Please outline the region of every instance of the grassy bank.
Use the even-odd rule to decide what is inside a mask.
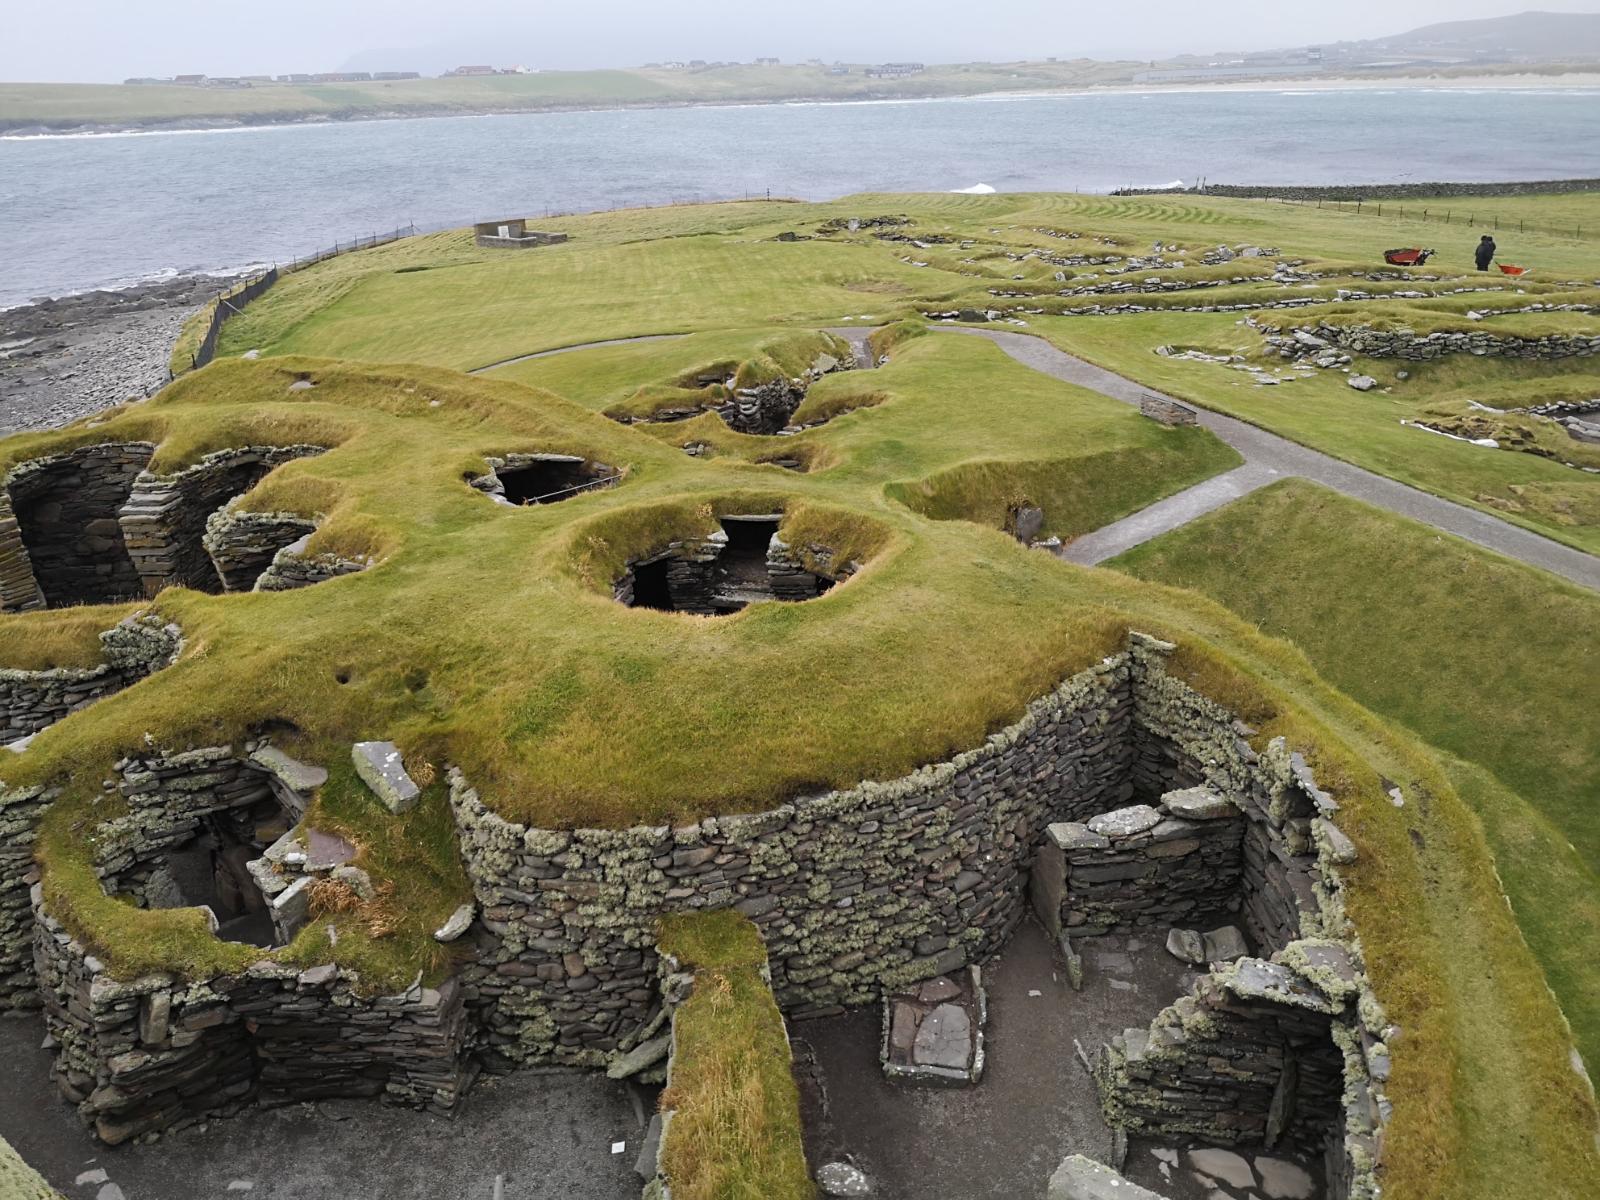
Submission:
[[[797,1087],[790,1072],[791,1055],[784,1023],[766,977],[766,950],[753,923],[731,911],[671,917],[663,923],[660,948],[694,976],[693,992],[673,1016],[674,1052],[670,1082],[660,1101],[662,1111],[672,1113],[661,1143],[660,1162],[674,1200],[807,1200],[815,1195],[804,1154]]]
[[[1484,825],[1520,921],[1570,1019],[1589,1063],[1600,1063],[1600,833],[1593,805],[1600,788],[1600,653],[1586,632],[1600,627],[1600,598],[1550,576],[1300,481],[1280,483],[1126,554],[1112,565],[1141,577],[1195,589],[1222,602],[1271,634],[1288,638],[1305,651],[1321,673],[1364,704],[1466,761],[1451,768],[1452,779]]]

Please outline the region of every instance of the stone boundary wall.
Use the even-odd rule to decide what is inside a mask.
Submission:
[[[1425,361],[1453,354],[1545,360],[1556,360],[1600,354],[1600,335],[1554,334],[1538,337],[1499,336],[1489,332],[1439,331],[1422,336],[1408,330],[1384,331],[1365,325],[1335,325],[1324,322],[1312,327],[1297,327],[1283,335],[1272,329],[1263,330],[1270,346],[1294,349],[1293,339],[1302,333],[1351,353],[1371,357]]]
[[[105,662],[94,668],[57,668],[35,671],[0,669],[0,745],[28,737],[92,702],[113,693],[175,661],[182,645],[181,632],[175,625],[163,624],[159,619],[130,617],[99,636],[105,651]]]
[[[1400,199],[1426,199],[1432,197],[1482,197],[1557,194],[1600,191],[1600,178],[1519,182],[1463,183],[1423,182],[1408,184],[1369,184],[1314,186],[1243,185],[1208,184],[1202,189],[1119,189],[1115,195],[1200,195],[1254,199],[1361,201]]]
[[[1037,844],[1048,822],[1113,808],[1130,796],[1132,682],[1126,656],[1118,656],[1065,682],[981,747],[892,781],[809,797],[764,813],[708,818],[693,825],[554,832],[512,823],[490,811],[459,771],[450,776],[462,852],[482,908],[476,963],[467,973],[468,1001],[481,1028],[481,1049],[492,1065],[545,1062],[599,1065],[613,1052],[632,1048],[652,1019],[655,924],[667,912],[733,907],[755,921],[769,950],[775,994],[791,1016],[819,1015],[874,1001],[884,989],[949,972],[998,949],[1025,914],[1025,879]]]
[[[113,602],[140,596],[140,580],[127,553],[117,514],[155,451],[154,443],[98,443],[20,463],[7,473],[0,488],[0,609],[19,611],[81,603]]]
[[[325,447],[310,445],[250,446],[213,452],[187,468],[165,477],[142,471],[119,515],[125,543],[148,596],[153,596],[165,586],[183,585],[211,592],[222,591],[223,579],[207,551],[208,519],[231,500],[249,490],[274,468],[290,460],[325,453]]]

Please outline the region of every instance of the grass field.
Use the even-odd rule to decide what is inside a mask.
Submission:
[[[923,312],[996,307],[1068,351],[1195,403],[1230,413],[1318,449],[1593,552],[1600,548],[1600,477],[1578,470],[1590,452],[1546,420],[1531,440],[1575,465],[1542,454],[1489,450],[1400,423],[1427,418],[1440,403],[1510,406],[1600,395],[1600,370],[1591,356],[1552,364],[1456,357],[1423,364],[1362,360],[1351,368],[1377,376],[1384,389],[1364,394],[1349,389],[1342,373],[1324,371],[1275,387],[1259,387],[1242,371],[1152,353],[1163,345],[1242,355],[1252,364],[1282,366],[1238,313],[1157,312],[1105,317],[1048,314],[1098,301],[1171,306],[1321,298],[1327,305],[1290,310],[1252,310],[1264,323],[1309,324],[1325,319],[1476,327],[1532,337],[1544,332],[1600,332],[1600,315],[1530,311],[1474,323],[1464,316],[1471,308],[1600,301],[1600,241],[1528,235],[1507,248],[1542,269],[1521,285],[1470,271],[1470,237],[1441,250],[1439,279],[1418,283],[1380,266],[1382,247],[1432,242],[1440,227],[1411,219],[1271,202],[1197,197],[996,196],[864,196],[827,204],[741,203],[563,218],[548,223],[573,235],[568,244],[519,255],[475,248],[463,233],[437,234],[333,260],[287,279],[225,328],[222,352],[304,353],[471,368],[538,351],[610,338],[655,334],[882,322]],[[789,244],[769,240],[786,229],[812,235],[829,218],[907,213],[910,235],[950,239],[917,245],[844,231]],[[1600,194],[1484,200],[1550,224],[1600,223]],[[1217,266],[1186,265],[1220,243],[1266,245],[1317,278],[1289,285],[1272,280],[1272,259],[1238,259]],[[1059,266],[1061,256],[1146,254],[1157,240],[1187,250],[1161,268]],[[1057,290],[1119,286],[1153,277],[1194,283],[1238,279],[1227,286],[1173,292],[1056,297]],[[510,376],[588,391],[551,359],[518,367]],[[1375,293],[1434,289],[1436,297],[1337,303],[1336,292],[1354,287]],[[593,362],[622,380],[632,360],[624,348]],[[1454,294],[1469,285],[1500,290]]]
[[[1275,485],[1124,555],[1112,565],[1144,578],[1196,589],[1303,649],[1324,676],[1361,702],[1464,761],[1450,773],[1488,833],[1520,921],[1572,1023],[1588,1062],[1600,1064],[1600,827],[1594,810],[1600,787],[1600,651],[1590,634],[1600,627],[1600,600],[1593,593],[1301,481]]]
[[[178,664],[45,730],[6,770],[7,784],[67,780],[41,844],[51,908],[121,971],[185,964],[215,945],[172,913],[141,913],[101,895],[85,862],[100,780],[119,756],[147,745],[216,745],[270,720],[304,730],[289,750],[314,761],[343,761],[353,739],[395,739],[418,771],[457,764],[500,812],[544,825],[674,823],[904,771],[977,744],[1063,678],[1117,650],[1131,627],[1179,642],[1172,669],[1258,730],[1303,749],[1360,851],[1344,896],[1380,999],[1405,1032],[1395,1051],[1384,1192],[1389,1197],[1587,1197],[1599,1172],[1593,1101],[1568,1065],[1569,1038],[1546,981],[1571,1001],[1586,1046],[1594,1031],[1581,1002],[1593,974],[1582,905],[1551,905],[1591,875],[1596,847],[1583,796],[1595,768],[1586,702],[1595,672],[1572,648],[1594,601],[1535,575],[1428,559],[1431,535],[1329,517],[1282,536],[1251,526],[1196,565],[1196,586],[1233,563],[1229,604],[1118,571],[1076,569],[998,533],[1007,503],[1042,503],[1051,528],[1068,539],[1232,465],[1234,455],[1201,430],[1166,430],[1126,407],[1028,370],[981,340],[915,334],[914,324],[876,342],[889,365],[820,379],[805,402],[840,415],[795,437],[736,435],[710,413],[680,423],[621,425],[601,413],[709,363],[790,370],[815,352],[820,327],[877,324],[932,308],[1022,306],[989,290],[1116,281],[1116,272],[1051,261],[1078,253],[1145,253],[1156,236],[1194,249],[1249,240],[1351,276],[1350,231],[1394,244],[1379,221],[1300,208],[1201,199],[860,197],[830,205],[742,204],[564,219],[569,244],[517,255],[477,250],[458,232],[349,255],[288,278],[227,327],[223,359],[147,401],[69,428],[0,442],[0,467],[71,445],[128,438],[156,441],[163,471],[230,444],[316,442],[329,452],[282,466],[245,497],[245,508],[315,516],[317,548],[372,556],[368,571],[292,593],[215,596],[169,588],[152,607],[183,627],[190,648]],[[785,538],[826,543],[864,564],[849,581],[809,604],[761,604],[717,620],[621,607],[610,590],[627,559],[730,513],[783,509]],[[329,815],[372,852],[375,878],[405,874],[418,918],[382,948],[341,937],[331,956],[407,978],[438,951],[425,926],[458,901],[431,798],[401,827],[370,806],[344,805],[335,786]],[[1078,318],[1015,315],[1032,330],[1075,340],[1153,384],[1169,369],[1214,367],[1156,357],[1154,345],[1240,337],[1239,314]],[[516,451],[573,453],[623,469],[622,484],[557,505],[501,508],[463,483],[490,456]],[[81,611],[0,618],[0,653],[52,630],[31,662],[82,659],[94,630]],[[922,245],[818,228],[826,218],[912,212]],[[1252,625],[1283,592],[1321,622],[1303,650]],[[471,379],[458,372],[540,350],[647,332],[693,336],[526,361]],[[1331,374],[1260,393],[1319,412],[1351,391]],[[1480,364],[1442,363],[1418,403],[1459,395]],[[1536,455],[1479,451],[1454,487],[1487,463],[1557,469]],[[1505,395],[1541,394],[1544,375],[1485,376]],[[1309,579],[1321,539],[1352,579]],[[1241,266],[1241,293],[1281,297],[1285,287]],[[316,921],[282,956],[330,953]],[[1375,408],[1349,428],[1374,439],[1394,414]],[[804,463],[798,473],[762,463],[779,453]],[[1386,795],[1391,779],[1415,800],[1397,809]]]

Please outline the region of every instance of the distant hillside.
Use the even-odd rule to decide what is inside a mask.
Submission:
[[[1397,36],[1340,43],[1329,49],[1354,55],[1457,57],[1498,61],[1569,61],[1600,58],[1600,13],[1553,13],[1532,11],[1503,17],[1446,22],[1425,26]]]

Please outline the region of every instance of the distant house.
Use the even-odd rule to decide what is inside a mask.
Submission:
[[[203,81],[202,86],[217,89],[229,89],[250,88],[251,84],[238,77],[208,77]]]
[[[413,71],[382,71],[373,73],[372,78],[376,81],[391,81],[421,79],[420,73]]]
[[[691,69],[696,69],[708,67],[706,60],[695,59],[689,61],[688,66]]]
[[[318,73],[311,76],[311,82],[322,83],[369,82],[373,78],[370,72],[332,72],[328,73]]]
[[[568,240],[568,234],[527,230],[525,219],[518,218],[495,221],[478,222],[474,226],[474,239],[477,246],[488,248],[529,248],[563,243]]]
[[[240,77],[241,81],[250,84],[270,83],[273,79],[268,75],[251,75]]]
[[[764,67],[780,65],[780,59],[775,57],[759,57],[755,59],[755,65]]]
[[[467,65],[458,67],[446,72],[445,76],[492,76],[497,73],[494,67],[487,65]]]
[[[203,74],[182,74],[174,77],[172,81],[175,84],[185,86],[202,86],[205,82],[207,77]]]
[[[868,77],[877,78],[893,78],[907,76],[923,72],[925,68],[924,64],[917,62],[903,62],[899,63],[887,63],[867,68],[865,73]]]
[[[835,64],[827,69],[827,74],[833,76],[846,76],[851,74],[851,68],[841,64]]]
[[[291,73],[277,76],[276,81],[280,83],[289,83],[298,84],[309,83],[313,81],[313,77],[307,73]]]
[[[172,84],[173,80],[169,78],[143,77],[134,77],[123,80],[125,85],[149,85]]]

